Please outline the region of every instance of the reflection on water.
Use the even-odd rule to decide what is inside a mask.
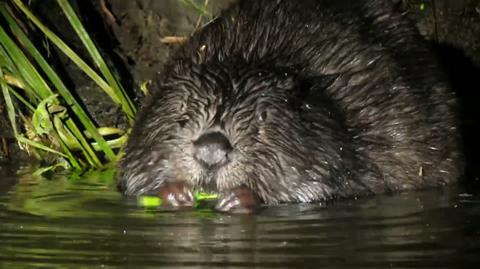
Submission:
[[[0,185],[0,196],[0,268],[147,268],[170,267],[193,268],[272,268],[323,268],[480,268],[480,192],[471,188],[452,187],[444,190],[434,190],[373,197],[329,203],[325,205],[288,205],[268,208],[253,216],[233,216],[217,213],[207,209],[176,212],[148,211],[138,207],[135,202],[125,199],[115,191],[114,184],[109,180],[113,176],[107,172],[76,179],[59,176],[49,180],[22,175],[14,186]]]

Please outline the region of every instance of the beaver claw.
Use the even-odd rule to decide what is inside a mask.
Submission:
[[[223,212],[235,213],[244,214],[249,214],[255,212],[258,208],[259,202],[258,198],[249,188],[245,187],[239,187],[232,190],[231,192],[221,195],[215,208],[217,210]]]
[[[189,187],[183,182],[167,182],[161,186],[158,190],[158,195],[162,200],[162,202],[168,205],[175,207],[188,207],[193,206],[194,202],[194,197]]]

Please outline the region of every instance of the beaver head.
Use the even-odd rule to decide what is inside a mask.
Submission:
[[[329,79],[324,78],[308,79],[298,76],[291,70],[269,68],[265,66],[255,66],[239,63],[193,65],[177,68],[161,83],[149,102],[141,112],[131,134],[122,165],[123,175],[122,184],[126,194],[141,194],[154,191],[167,181],[184,181],[193,188],[222,193],[238,186],[246,186],[251,189],[265,202],[273,203],[285,201],[308,201],[327,197],[345,181],[337,171],[344,168],[342,175],[346,175],[342,156],[348,153],[349,146],[346,140],[339,113],[317,88],[325,86]]]

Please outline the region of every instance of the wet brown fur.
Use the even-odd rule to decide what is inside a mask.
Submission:
[[[127,195],[137,195],[154,191],[168,181],[184,181],[193,188],[223,193],[239,186],[246,186],[254,191],[264,203],[307,202],[332,198],[440,186],[456,181],[463,171],[456,117],[456,101],[447,84],[434,56],[407,19],[394,11],[388,1],[244,0],[234,4],[213,21],[194,34],[172,57],[138,117],[129,139],[122,167],[121,186]],[[202,134],[211,131],[224,133],[234,148],[230,163],[213,170],[205,169],[192,158],[193,142]]]

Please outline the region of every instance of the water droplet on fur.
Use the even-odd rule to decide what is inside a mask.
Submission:
[[[307,169],[309,170],[305,170],[305,171],[309,176],[310,178],[314,180],[318,180],[319,179],[318,175],[315,171],[311,170]],[[311,182],[316,185],[317,184],[319,183],[317,182],[313,181],[315,182]]]
[[[296,167],[292,166],[291,167],[292,171],[296,174],[298,174],[298,171]]]
[[[260,77],[262,77],[264,75],[263,72],[259,72],[256,74]]]
[[[311,110],[312,108],[311,104],[305,104],[305,108],[308,110]]]

